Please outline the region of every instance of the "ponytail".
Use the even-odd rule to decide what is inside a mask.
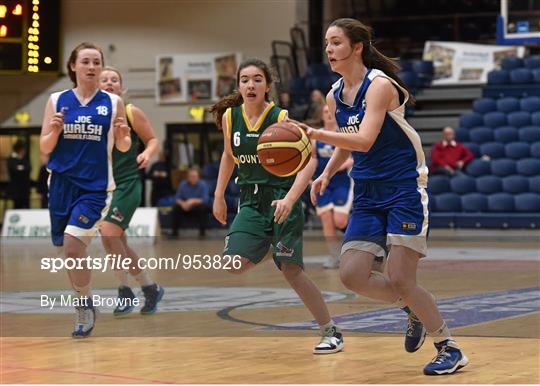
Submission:
[[[235,90],[232,94],[225,97],[209,108],[209,112],[213,114],[214,121],[219,129],[221,130],[223,129],[222,124],[222,120],[223,116],[228,108],[233,107],[240,106],[243,102],[243,98],[239,91]]]

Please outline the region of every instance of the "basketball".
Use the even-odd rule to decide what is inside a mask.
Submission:
[[[286,177],[294,175],[304,168],[307,164],[310,158],[312,148],[311,143],[304,130],[290,122],[281,121],[270,126],[263,132],[258,141],[257,153],[262,166],[268,172],[281,177]]]

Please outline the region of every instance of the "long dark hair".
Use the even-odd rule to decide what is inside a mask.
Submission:
[[[350,41],[352,45],[359,43],[363,43],[362,60],[366,67],[378,69],[382,71],[398,83],[398,84],[409,92],[409,103],[414,104],[415,100],[409,89],[401,79],[397,75],[400,69],[396,58],[387,57],[375,48],[372,42],[373,30],[372,28],[355,19],[349,18],[341,18],[332,22],[329,27],[335,26],[341,28]]]
[[[92,43],[87,42],[83,42],[74,48],[71,53],[69,59],[67,63],[67,68],[68,74],[75,87],[77,86],[76,74],[71,68],[71,64],[75,64],[77,58],[80,51],[84,49],[95,49],[100,53],[101,57],[101,62],[102,66],[105,66],[103,53],[102,49],[98,46]]]
[[[222,129],[222,118],[227,108],[239,106],[243,103],[243,97],[237,88],[233,93],[225,97],[209,108],[209,112],[212,113],[216,124],[218,128]],[[254,58],[250,58],[242,62],[238,68],[236,76],[236,83],[238,88],[240,80],[240,72],[244,69],[251,66],[256,67],[262,71],[268,86],[271,86],[273,82],[273,78],[272,73],[268,65],[262,60]],[[268,100],[268,93],[265,94],[265,99]]]

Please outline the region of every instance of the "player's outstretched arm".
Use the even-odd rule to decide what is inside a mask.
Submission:
[[[64,115],[63,111],[59,112],[55,112],[53,106],[51,99],[49,99],[46,105],[44,115],[40,137],[40,148],[41,152],[48,155],[53,151],[56,146],[59,136],[63,129],[64,119]]]

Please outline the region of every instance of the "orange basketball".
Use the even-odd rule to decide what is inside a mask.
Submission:
[[[277,176],[286,177],[294,175],[304,168],[307,164],[310,158],[312,149],[310,141],[304,130],[290,122],[283,121],[275,124],[268,127],[258,139],[257,153],[262,166],[269,172]]]

